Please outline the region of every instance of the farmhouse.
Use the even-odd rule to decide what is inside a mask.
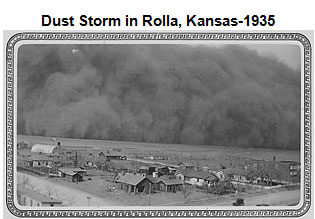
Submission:
[[[39,206],[37,207],[44,206],[54,207],[57,206],[62,206],[62,201],[56,199],[50,198],[44,195],[30,189],[23,187],[18,187],[17,192],[17,196],[18,202],[20,205],[27,206]]]
[[[53,162],[53,159],[41,154],[33,154],[29,157],[23,158],[25,166],[32,167],[39,167],[48,166],[52,166]]]
[[[134,174],[127,174],[125,175],[120,177],[117,181],[119,184],[120,182],[120,189],[128,193],[135,193],[133,194],[139,193],[143,193],[150,194],[152,191],[153,182],[147,178],[146,177]]]

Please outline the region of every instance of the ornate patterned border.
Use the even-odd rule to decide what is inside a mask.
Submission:
[[[151,33],[147,32],[131,33],[127,32],[117,33],[119,32],[99,33],[66,32],[58,33],[49,32],[43,33],[39,32],[31,33],[26,32],[13,35],[8,41],[6,47],[6,202],[8,210],[14,215],[20,217],[182,217],[186,216],[191,217],[292,217],[298,217],[304,215],[310,209],[311,203],[311,44],[307,37],[300,33],[198,33],[163,33],[155,32]],[[157,210],[24,210],[18,209],[14,202],[14,146],[14,104],[14,73],[15,75],[14,66],[15,62],[14,57],[14,53],[15,47],[18,42],[32,41],[41,40],[47,41],[51,40],[58,41],[76,41],[89,40],[93,41],[106,40],[158,40],[163,41],[178,40],[185,41],[183,40],[230,41],[258,41],[262,42],[275,41],[293,41],[301,43],[304,53],[304,137],[304,189],[303,187],[304,196],[303,205],[298,209],[257,210]]]

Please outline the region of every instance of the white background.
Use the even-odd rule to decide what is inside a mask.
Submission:
[[[48,30],[53,31],[68,30],[85,31],[89,30],[116,31],[128,30],[137,31],[209,31],[213,30],[220,31],[243,30],[259,31],[280,30],[292,31],[305,30],[315,30],[315,10],[314,1],[310,0],[304,0],[298,1],[294,0],[264,0],[260,1],[248,0],[239,1],[233,0],[214,1],[210,0],[199,1],[195,0],[167,0],[152,1],[146,0],[122,0],[118,1],[92,0],[56,0],[52,1],[34,0],[16,0],[14,1],[3,1],[0,3],[1,29],[1,47],[3,52],[0,55],[1,65],[4,73],[5,72],[4,59],[5,50],[4,46],[6,42],[3,39],[3,30],[9,30],[44,31]],[[41,27],[41,14],[48,14],[54,17],[68,17],[72,16],[78,19],[80,15],[84,14],[88,16],[99,17],[117,17],[124,18],[127,14],[131,17],[141,18],[145,14],[149,14],[155,17],[160,17],[163,15],[169,15],[178,18],[183,25],[180,29],[172,27],[142,27],[140,21],[137,27],[82,27],[78,25],[74,27]],[[271,14],[275,15],[276,23],[273,27],[247,27],[243,24],[238,27],[185,27],[186,15],[195,15],[199,17],[229,17],[244,18],[247,14],[252,15],[267,15]],[[3,117],[4,115],[4,98],[5,84],[4,75],[0,78],[3,88],[0,95],[2,110],[0,114],[0,119],[4,127]],[[1,142],[5,142],[3,129],[1,133]],[[4,173],[3,168],[1,165],[2,174],[4,179]],[[3,166],[4,159],[0,162]],[[5,207],[1,203],[0,208]],[[5,181],[4,180],[0,180],[1,184]],[[3,154],[4,150],[0,150]]]

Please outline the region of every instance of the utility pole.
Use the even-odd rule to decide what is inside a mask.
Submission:
[[[88,196],[87,198],[88,200],[88,206],[90,206],[90,200],[93,198]]]

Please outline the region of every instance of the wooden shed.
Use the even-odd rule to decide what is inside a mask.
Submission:
[[[74,172],[70,173],[66,173],[65,175],[65,179],[72,182],[79,182],[83,181],[83,176],[78,173],[73,173]]]

